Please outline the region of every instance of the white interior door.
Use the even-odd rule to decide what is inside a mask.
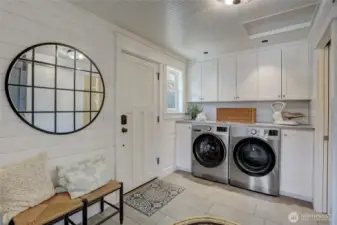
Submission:
[[[116,117],[117,121],[116,125],[117,129],[116,141],[117,151],[117,169],[117,179],[125,182],[125,191],[129,191],[156,177],[157,164],[156,159],[159,153],[156,152],[155,136],[157,127],[158,103],[158,83],[157,74],[159,71],[159,66],[156,64],[125,53],[121,52],[117,61],[117,77],[116,84],[117,90],[116,97],[117,113]],[[126,124],[123,124],[122,115],[125,115],[127,119]]]

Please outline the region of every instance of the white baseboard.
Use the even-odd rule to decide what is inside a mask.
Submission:
[[[170,166],[162,170],[159,176],[159,178],[162,178],[174,172],[174,167],[172,166]]]
[[[179,170],[191,173],[192,172],[190,168],[186,168],[177,166],[176,165],[175,170]]]
[[[282,191],[280,191],[280,195],[289,197],[305,201],[309,202],[313,202],[313,201],[312,197],[302,196],[286,192]]]

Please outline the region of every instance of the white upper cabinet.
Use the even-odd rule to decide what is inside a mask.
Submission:
[[[311,78],[309,70],[309,51],[308,44],[304,42],[291,43],[252,50],[222,56],[218,59],[196,63],[189,68],[189,102],[214,102],[218,101],[222,102],[229,101],[256,101],[260,100],[265,101],[290,100],[310,100],[311,96]]]
[[[217,101],[218,101],[218,97],[217,99],[218,94],[217,90],[218,90],[217,80],[218,74],[218,61],[216,60],[212,60],[210,61],[206,61],[202,63],[202,72],[201,95],[202,101],[210,102]]]
[[[282,48],[282,99],[310,99],[311,97],[310,90],[311,78],[309,72],[309,55],[308,46],[306,43],[294,44],[286,46]]]
[[[228,56],[224,56],[219,59],[219,82],[218,80],[219,101],[235,101],[237,96],[236,89],[236,56],[234,55],[230,55]]]
[[[250,100],[257,100],[258,98],[258,72],[257,55],[256,51],[248,51],[246,52],[240,53],[237,57],[237,100],[243,101]]]
[[[266,49],[260,49],[258,52],[258,100],[276,100],[281,99],[281,82],[282,82],[281,78],[282,74],[281,53],[281,48],[270,48]]]
[[[188,101],[191,102],[200,102],[201,100],[201,80],[202,82],[201,74],[202,70],[201,63],[195,63],[195,64],[188,68],[188,85],[189,83],[188,92]]]

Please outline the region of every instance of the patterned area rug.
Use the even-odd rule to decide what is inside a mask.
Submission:
[[[181,193],[186,189],[180,186],[161,180],[157,179],[152,182],[144,186],[137,189],[126,196],[124,198],[125,203],[130,206],[142,213],[148,216],[150,216],[156,212]]]
[[[192,218],[184,220],[174,224],[175,225],[239,225],[239,224],[229,221],[220,218],[208,217],[199,217],[195,218]]]

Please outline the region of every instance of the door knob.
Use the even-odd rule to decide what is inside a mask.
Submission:
[[[124,127],[121,129],[122,133],[126,133],[128,130],[128,129]]]

